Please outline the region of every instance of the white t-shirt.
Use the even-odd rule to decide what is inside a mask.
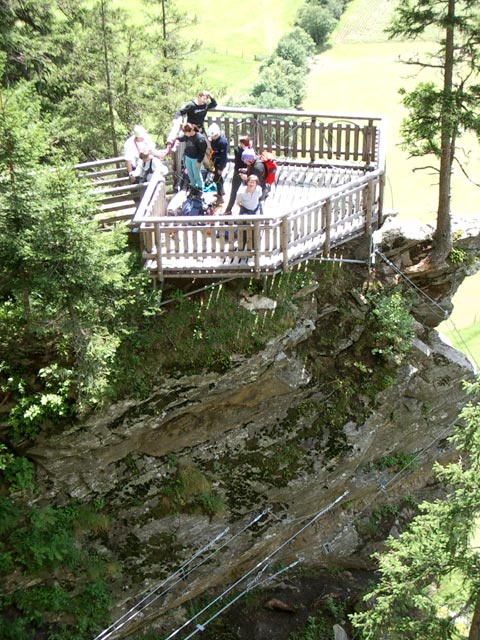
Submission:
[[[257,209],[262,192],[261,187],[257,185],[252,193],[249,193],[246,186],[239,189],[236,200],[238,204],[253,212]]]
[[[124,156],[126,160],[131,162],[133,167],[137,166],[141,152],[153,151],[156,147],[154,142],[148,134],[143,137],[143,139],[138,141],[134,135],[130,136],[125,142],[124,147]]]
[[[139,160],[137,166],[132,172],[132,176],[139,177],[141,182],[149,182],[153,174],[157,169],[161,168],[164,175],[168,172],[168,167],[163,163],[159,161],[156,157],[152,157],[151,159],[147,160]]]

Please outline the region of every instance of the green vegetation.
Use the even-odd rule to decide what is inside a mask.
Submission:
[[[389,25],[397,3],[388,1],[353,0],[348,6],[332,36],[332,47],[316,57],[310,71],[307,87],[307,95],[303,105],[305,109],[339,113],[344,113],[347,105],[355,104],[350,110],[363,114],[380,113],[387,115],[388,130],[386,156],[388,161],[385,200],[386,209],[398,211],[400,220],[417,220],[430,224],[436,217],[436,182],[427,171],[418,171],[419,159],[412,158],[398,146],[401,123],[407,113],[399,95],[400,89],[412,90],[420,77],[426,81],[435,80],[433,69],[424,68],[420,73],[410,73],[408,66],[400,63],[416,52],[421,55],[438,49],[438,37],[435,29],[431,29],[412,45],[411,40],[398,36],[390,41],[384,29]],[[480,362],[480,335],[474,326],[479,316],[478,291],[480,284],[480,272],[467,278],[453,299],[454,307],[452,318],[463,339],[449,321],[442,323],[439,328],[461,352],[472,353],[477,363]],[[452,211],[457,215],[477,215],[478,187],[466,177],[458,165],[454,165],[452,180]],[[479,153],[463,153],[462,165],[471,178],[480,174]],[[477,150],[478,139],[464,132],[458,148]]]
[[[271,55],[280,37],[293,26],[296,12],[303,0],[264,0],[261,5],[250,11],[243,11],[233,14],[230,5],[223,3],[217,4],[213,9],[211,0],[180,0],[177,5],[191,16],[196,16],[198,22],[185,31],[186,37],[201,38],[202,44],[194,58],[201,70],[201,75],[194,78],[197,83],[205,83],[208,87],[221,95],[228,96],[227,104],[238,105],[237,96],[248,95],[258,75],[259,63]],[[184,92],[184,97],[189,99],[193,96]]]
[[[156,366],[164,371],[180,371],[186,373],[195,373],[204,369],[224,370],[231,366],[233,355],[250,355],[263,348],[269,339],[282,333],[292,326],[294,319],[291,297],[296,290],[313,279],[315,275],[304,267],[267,281],[264,288],[257,289],[254,281],[246,285],[250,292],[256,290],[277,301],[276,310],[253,314],[238,305],[239,290],[246,286],[243,281],[210,289],[195,296],[187,296],[177,289],[166,293],[166,299],[171,302],[163,307],[160,315],[161,323],[152,329],[156,337],[155,348],[157,352]]]
[[[172,114],[182,100],[191,75],[198,73],[190,56],[200,46],[197,40],[183,38],[184,29],[190,22],[171,2],[149,3],[148,11],[142,6],[136,16],[130,6],[120,6],[112,0],[99,0],[61,3],[33,1],[27,5],[15,0],[1,7],[0,18],[3,26],[0,46],[2,53],[1,74],[3,86],[13,87],[21,81],[28,83],[40,100],[33,105],[40,110],[45,129],[49,132],[50,151],[59,150],[62,160],[82,160],[121,155],[123,141],[133,125],[141,121],[155,137],[161,138],[170,124]],[[27,111],[29,102],[24,100],[22,112]],[[31,124],[35,127],[37,119],[32,117]],[[143,20],[138,20],[138,14],[145,16]]]
[[[320,381],[326,397],[307,401],[289,409],[287,416],[279,425],[280,429],[267,429],[252,433],[243,447],[231,450],[209,462],[197,458],[196,463],[206,477],[215,478],[232,514],[240,514],[258,503],[263,486],[285,487],[302,473],[309,473],[320,460],[329,467],[335,464],[336,459],[349,449],[344,427],[348,421],[361,425],[372,410],[377,394],[392,383],[398,362],[405,354],[411,339],[408,309],[405,303],[397,306],[398,290],[378,289],[369,296],[370,305],[362,322],[366,328],[359,340],[353,341],[350,349],[344,349],[335,357],[335,345],[348,340],[358,320],[352,317],[351,308],[345,301],[345,293],[356,285],[354,272],[331,263],[314,263],[294,273],[276,278],[277,293],[284,290],[284,283],[306,284],[313,276],[318,286],[314,293],[319,308],[326,306],[335,309],[335,321],[329,321],[314,339],[299,347],[309,371]],[[410,455],[398,453],[379,463],[394,467],[408,464],[411,460]],[[271,296],[275,287],[266,280],[265,291]],[[379,334],[382,338],[383,350],[376,349]],[[382,316],[380,309],[389,309],[393,303],[393,311]],[[329,353],[327,361],[321,354]],[[257,282],[257,293],[262,284]],[[289,289],[290,298],[294,290]]]
[[[403,90],[403,101],[408,113],[402,124],[401,132],[405,149],[414,157],[427,157],[429,169],[433,167],[438,177],[437,211],[435,232],[433,236],[433,250],[428,259],[434,262],[443,262],[452,249],[451,226],[451,207],[452,165],[456,162],[463,168],[461,162],[462,153],[457,152],[458,140],[466,131],[478,136],[480,132],[480,111],[478,105],[478,67],[480,53],[477,46],[471,46],[471,42],[478,42],[480,31],[478,23],[478,5],[471,0],[460,0],[449,2],[447,6],[442,0],[428,0],[419,6],[406,1],[399,2],[389,31],[394,36],[402,36],[417,40],[433,29],[440,28],[441,36],[436,51],[421,58],[416,54],[409,59],[409,64],[421,69],[435,67],[441,70],[439,81],[421,81],[410,91]]]
[[[390,469],[394,471],[400,471],[405,468],[410,467],[415,460],[416,456],[414,453],[406,453],[398,451],[388,455],[384,456],[378,460],[367,463],[363,468],[367,472],[374,470],[381,470]]]
[[[168,480],[163,484],[161,494],[163,496],[162,505],[166,514],[171,513],[203,513],[210,516],[221,513],[226,509],[222,498],[220,494],[212,489],[211,485],[204,474],[196,467],[190,466],[185,468],[176,467],[174,472]]]
[[[472,357],[476,363],[480,363],[480,323],[475,319],[471,325],[463,328],[459,332],[459,329],[448,329],[444,332],[454,346],[454,347]],[[447,327],[452,327],[452,323],[450,322],[443,325]]]
[[[111,380],[122,365],[117,362],[122,344],[133,338],[152,315],[157,299],[147,275],[140,269],[135,255],[127,251],[127,237],[124,229],[118,228],[107,234],[97,233],[97,226],[92,217],[96,209],[95,201],[72,171],[59,166],[45,168],[44,163],[49,151],[47,134],[40,120],[41,104],[31,85],[22,81],[14,89],[0,89],[0,136],[2,140],[0,155],[1,180],[0,187],[1,216],[0,221],[0,300],[0,389],[9,409],[10,437],[17,442],[26,437],[33,441],[41,428],[67,423],[115,396]],[[50,160],[57,160],[54,152]]]
[[[344,624],[346,616],[344,604],[336,601],[329,595],[320,609],[314,615],[308,616],[306,623],[302,629],[291,633],[288,640],[334,640],[333,625],[337,623]]]
[[[472,545],[473,536],[478,531],[478,506],[480,502],[480,405],[472,402],[463,409],[460,415],[462,422],[452,439],[461,456],[459,461],[435,467],[437,478],[448,491],[444,499],[419,505],[420,513],[398,540],[389,539],[387,552],[378,557],[380,576],[379,584],[364,598],[371,603],[366,610],[353,616],[352,621],[365,640],[375,640],[379,633],[388,635],[393,640],[399,638],[455,638],[466,637],[458,627],[458,615],[471,620],[469,639],[477,638],[480,625],[480,569],[478,549]],[[462,596],[459,603],[458,591],[438,588],[447,580],[461,576]],[[478,398],[480,383],[478,381],[466,385],[473,397]]]
[[[243,450],[203,466],[196,459],[190,468],[172,463],[157,513],[220,514],[227,503],[233,514],[258,501],[262,484],[285,486],[321,454],[328,465],[346,450],[345,421],[363,422],[378,391],[391,384],[396,367],[409,348],[412,333],[408,309],[399,292],[371,291],[363,338],[325,364],[324,352],[349,337],[355,321],[343,305],[349,275],[336,265],[306,265],[289,274],[239,285],[277,300],[276,311],[251,314],[238,307],[238,283],[191,295],[165,289],[162,302],[128,246],[121,228],[105,234],[95,232],[96,201],[66,166],[76,160],[118,154],[127,131],[140,120],[160,139],[176,106],[207,78],[187,58],[199,43],[178,37],[190,22],[170,2],[150,4],[143,20],[105,0],[61,4],[11,1],[0,9],[1,28],[0,153],[0,386],[6,444],[0,444],[0,570],[5,587],[0,598],[2,632],[7,640],[91,638],[108,620],[110,601],[107,585],[113,568],[93,551],[93,541],[109,527],[100,500],[95,508],[79,503],[47,507],[35,493],[33,464],[19,453],[41,433],[57,432],[109,402],[132,396],[145,398],[161,375],[228,369],[240,357],[253,354],[293,325],[295,295],[302,286],[317,283],[316,301],[334,306],[337,320],[313,345],[299,347],[315,377],[325,376],[326,397],[292,408],[280,430],[286,442],[262,449],[253,435]],[[207,45],[203,52],[224,59],[225,67],[211,65],[217,89],[226,93],[223,78],[235,79],[263,106],[291,106],[303,103],[306,65],[314,50],[309,25],[316,44],[325,44],[326,30],[318,31],[318,11],[299,11],[299,3],[270,2],[267,16],[254,11],[236,35],[240,46],[248,47],[247,35],[260,43],[259,55],[248,48],[249,59],[242,62]],[[345,104],[368,94],[360,74],[335,96]],[[215,7],[219,49],[231,11],[226,20]],[[321,81],[322,97],[314,104],[326,109],[333,87]],[[176,542],[173,534],[159,534],[159,548],[173,550]],[[394,514],[393,506],[373,516],[376,524]],[[133,454],[124,461],[133,477],[138,472]],[[351,49],[346,58],[352,74],[356,72]],[[321,28],[334,22],[323,10]],[[316,633],[321,621],[314,619],[309,632]],[[340,4],[329,2],[336,20]],[[132,500],[142,501],[142,486]],[[329,614],[341,615],[331,602]],[[257,62],[264,59],[257,79]],[[293,27],[296,15],[302,26]]]
[[[0,598],[0,606],[2,610],[2,637],[6,640],[25,640],[36,637],[37,633],[47,633],[49,638],[61,638],[65,640],[79,640],[89,638],[108,622],[108,611],[111,605],[106,581],[111,573],[111,567],[86,545],[81,543],[87,532],[105,528],[107,524],[105,518],[94,510],[77,503],[60,508],[47,507],[26,509],[3,495],[0,499],[0,572],[1,576],[16,575],[15,582]],[[42,576],[40,580],[31,577]]]
[[[372,306],[371,314],[376,325],[373,329],[373,344],[372,353],[380,355],[387,360],[398,364],[410,348],[414,334],[413,327],[413,319],[409,312],[407,302],[399,290],[390,293],[377,290],[373,290],[366,294]]]
[[[324,640],[329,637],[328,632],[327,621],[321,616],[309,616],[306,625],[301,631],[290,634],[289,640]]]
[[[34,466],[29,460],[22,456],[17,456],[10,452],[4,444],[0,444],[0,472],[4,477],[11,491],[13,491],[32,488],[34,483]]]

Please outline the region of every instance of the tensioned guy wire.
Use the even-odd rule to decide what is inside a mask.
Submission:
[[[194,636],[199,632],[204,631],[205,627],[247,593],[253,589],[262,586],[264,586],[275,579],[275,578],[284,573],[298,564],[303,561],[303,558],[299,558],[287,566],[282,568],[278,571],[262,580],[252,580],[243,591],[238,594],[202,624],[197,624],[196,629],[183,639],[188,640]],[[265,568],[267,568],[267,564]]]
[[[449,322],[452,326],[463,346],[465,351],[477,370],[478,370],[478,365],[473,354],[472,354],[460,333],[453,322],[448,316],[448,312],[435,301],[431,298],[410,279],[394,264],[381,252],[375,247],[375,253],[396,273],[420,296],[422,296],[427,301],[427,305],[440,317]]]
[[[181,575],[185,568],[193,562],[200,555],[212,546],[228,532],[229,528],[227,527],[214,538],[206,545],[200,549],[185,563],[170,576],[157,585],[154,589],[149,591],[142,599],[128,610],[113,623],[94,638],[94,640],[103,640],[107,638],[126,624],[146,607],[151,603],[144,604],[149,598],[178,575]],[[166,592],[163,590],[162,595]]]
[[[342,500],[350,492],[346,489],[343,493],[324,508],[318,512],[304,525],[296,532],[278,546],[269,554],[248,571],[240,578],[224,590],[220,595],[215,598],[198,612],[169,635],[165,640],[170,640],[194,621],[198,619],[202,614],[233,590],[249,577],[255,574],[262,573],[268,566],[271,562],[272,558],[310,526]]]
[[[105,640],[118,631],[164,595],[169,592],[172,588],[185,579],[228,545],[235,539],[256,523],[265,515],[269,512],[268,507],[246,524],[243,528],[226,540],[217,548],[195,565],[185,572],[185,569],[195,561],[198,557],[215,544],[229,532],[229,526],[221,532],[206,545],[199,550],[185,563],[170,576],[151,590],[137,603],[128,610],[106,629],[96,636],[93,640]],[[162,587],[166,587],[159,594],[158,592]]]

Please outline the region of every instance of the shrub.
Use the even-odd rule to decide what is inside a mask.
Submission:
[[[12,491],[29,488],[33,487],[34,467],[32,463],[22,456],[16,456],[8,451],[5,445],[0,444],[0,470],[9,484]]]
[[[266,93],[271,93],[288,100],[290,107],[300,105],[305,96],[306,86],[305,74],[300,69],[290,62],[276,57],[273,62],[267,66],[263,68],[257,80],[252,89],[252,95],[258,99],[259,96]]]
[[[96,632],[108,623],[108,610],[112,603],[103,579],[107,574],[107,565],[93,552],[84,545],[79,537],[79,531],[91,532],[108,524],[105,517],[87,506],[74,503],[58,509],[51,507],[27,509],[4,497],[0,497],[0,570],[4,572],[29,575],[29,581],[17,581],[14,586],[4,592],[0,600],[0,624],[3,638],[19,640],[41,637],[82,640],[93,637]],[[17,612],[13,620],[12,611]]]
[[[378,355],[395,364],[399,364],[403,356],[408,352],[414,335],[413,326],[413,318],[410,314],[407,303],[399,291],[390,292],[383,290],[368,292],[367,297],[371,305],[369,315],[374,345],[371,353]]]
[[[300,27],[296,27],[291,31],[284,35],[279,41],[275,50],[274,56],[290,62],[298,67],[306,70],[308,58],[315,52],[315,44],[312,38]]]
[[[299,10],[295,21],[295,25],[301,27],[314,41],[318,45],[324,45],[329,35],[333,30],[337,21],[329,9],[324,7],[307,4],[303,4]]]

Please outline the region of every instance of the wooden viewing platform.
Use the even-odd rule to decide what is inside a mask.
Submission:
[[[112,175],[121,178],[125,170],[121,158],[110,159],[113,169],[92,172],[92,162],[76,166],[81,171],[86,169],[105,197],[103,216],[127,220],[130,227],[139,233],[145,266],[153,277],[161,281],[169,277],[184,278],[255,277],[287,271],[298,263],[317,256],[328,257],[331,250],[352,239],[371,234],[382,222],[385,166],[385,142],[384,119],[379,116],[339,115],[311,112],[219,107],[209,115],[205,127],[216,121],[229,140],[232,151],[241,136],[251,136],[256,150],[268,149],[275,154],[279,166],[275,184],[263,207],[263,216],[220,215],[187,217],[172,215],[169,206],[173,194],[171,177],[178,178],[181,159],[177,154],[172,157],[170,180],[159,171],[136,197],[132,197],[132,185],[109,182]],[[231,161],[225,172],[227,199],[233,169]]]

